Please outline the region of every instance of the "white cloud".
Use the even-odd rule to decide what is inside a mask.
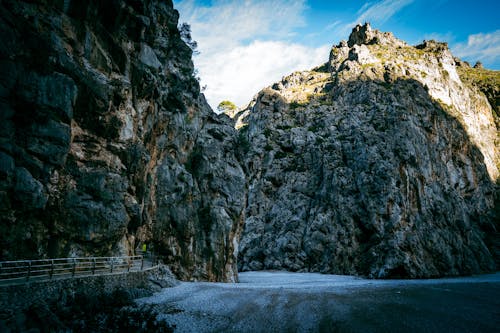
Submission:
[[[455,38],[455,35],[451,32],[441,33],[437,33],[433,32],[435,33],[429,33],[424,35],[423,38],[425,40],[435,40],[435,41],[451,43]],[[422,40],[418,41],[421,42],[422,42]]]
[[[181,20],[187,22],[191,25],[194,38],[198,41],[200,51],[207,53],[218,52],[222,49],[233,47],[243,42],[260,38],[281,38],[292,33],[294,29],[304,25],[304,19],[302,14],[306,7],[305,0],[251,0],[240,1],[218,0],[212,1],[211,6],[204,6],[196,4],[195,0],[184,0],[175,4],[181,15]]]
[[[198,64],[203,82],[207,82],[206,96],[210,105],[215,106],[222,100],[229,99],[239,106],[245,106],[258,91],[296,70],[306,70],[326,62],[328,58],[329,46],[325,46],[317,48],[310,48],[300,45],[277,41],[254,41],[250,45],[236,47],[213,58],[200,58]]]
[[[337,27],[343,22],[339,20],[337,20],[327,25],[324,30],[326,31],[330,31],[333,30]]]
[[[500,60],[500,29],[490,33],[482,33],[470,35],[469,34],[467,42],[460,43],[456,44],[451,47],[453,54],[459,57],[472,62],[479,60],[487,64],[498,63]]]
[[[195,65],[199,71],[202,86],[206,85],[205,95],[213,109],[222,99],[228,99],[243,107],[261,89],[293,71],[308,69],[323,63],[328,59],[329,46],[309,47],[292,42],[296,29],[305,26],[306,0],[214,0],[207,6],[195,0],[176,1],[175,6],[181,14],[181,21],[191,24],[193,39],[198,42],[199,55],[194,58]],[[367,21],[379,26],[400,10],[415,0],[380,0],[365,4],[357,13],[356,21],[348,24],[335,19],[320,33],[329,33],[332,38],[346,38],[355,24]],[[314,38],[314,32],[307,37]]]
[[[372,4],[368,3],[363,6],[358,12],[358,17],[355,23],[371,22],[375,24],[383,24],[391,17],[396,13],[406,6],[412,3],[414,0],[385,0]]]
[[[358,24],[363,24],[366,22],[370,22],[373,27],[376,28],[389,20],[393,16],[402,9],[413,2],[415,0],[383,0],[374,3],[370,2],[365,3],[357,12],[357,18],[352,22],[347,24],[342,27],[339,33],[347,36],[353,27],[354,27]]]
[[[201,85],[207,85],[205,95],[213,109],[222,99],[228,99],[240,106],[244,106],[261,89],[293,71],[313,67],[326,61],[328,56],[328,47],[310,48],[287,41],[294,35],[294,30],[305,25],[305,20],[303,15],[306,8],[306,0],[246,0],[242,1],[214,0],[209,7],[201,5],[194,0],[182,0],[175,4],[181,15],[180,22],[188,22],[191,26],[193,39],[197,41],[200,54],[193,59],[201,77]]]

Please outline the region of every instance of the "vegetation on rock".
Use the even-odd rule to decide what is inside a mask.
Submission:
[[[467,84],[477,87],[487,98],[494,112],[495,121],[498,129],[500,126],[500,71],[489,70],[482,68],[472,68],[463,63],[462,65],[456,68],[462,80]]]
[[[232,102],[227,100],[224,100],[219,103],[217,107],[217,111],[221,113],[224,112],[233,112],[237,110],[237,106]]]

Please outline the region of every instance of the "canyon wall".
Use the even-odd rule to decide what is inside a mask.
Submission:
[[[362,275],[375,278],[406,277],[418,278],[479,273],[495,269],[494,253],[498,239],[495,211],[499,160],[497,131],[492,108],[484,94],[475,86],[463,83],[457,71],[457,66],[466,64],[453,57],[446,44],[431,41],[412,47],[388,33],[378,32],[367,25],[355,27],[349,39],[332,48],[328,63],[310,71],[296,72],[260,92],[248,107],[235,116],[241,140],[249,145],[245,160],[249,184],[246,223],[240,246],[239,265],[242,270],[276,269]]]
[[[137,0],[83,1],[60,1],[56,0],[22,1],[7,0],[0,3],[0,110],[0,260],[34,258],[100,255],[130,255],[144,243],[163,258],[179,278],[225,281],[238,279],[234,251],[242,227],[245,198],[245,176],[234,154],[237,136],[228,117],[214,115],[200,91],[191,60],[192,51],[182,38],[178,28],[178,14],[170,1]]]
[[[497,72],[472,68],[452,55],[445,44],[431,41],[412,47],[390,34],[374,30],[368,25],[355,27],[349,39],[332,48],[328,62],[310,71],[296,72],[257,94],[248,107],[231,118],[213,113],[201,92],[191,59],[193,42],[178,27],[178,15],[170,1],[144,0],[76,1],[46,0],[24,1],[5,0],[0,3],[0,226],[0,260],[85,256],[131,255],[144,244],[161,258],[183,280],[237,281],[237,255],[241,270],[276,269],[362,275],[376,278],[399,277],[417,278],[478,273],[494,270],[498,259],[498,102]]]

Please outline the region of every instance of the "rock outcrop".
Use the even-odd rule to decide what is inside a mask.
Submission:
[[[145,243],[164,259],[179,278],[230,281],[238,278],[234,253],[242,226],[245,200],[245,177],[234,153],[237,136],[228,117],[215,115],[205,101],[193,72],[192,51],[181,38],[178,28],[178,15],[171,2],[150,0],[70,1],[43,0],[31,1],[6,0],[0,3],[0,105],[0,260],[26,258],[132,254],[139,244]]]
[[[277,269],[344,274],[358,274],[376,278],[401,277],[419,278],[477,273],[495,269],[495,262],[485,234],[499,235],[495,215],[495,183],[499,176],[498,133],[490,104],[476,86],[465,83],[457,72],[456,63],[446,44],[432,41],[413,47],[387,33],[382,33],[365,25],[355,27],[349,39],[332,48],[327,64],[310,71],[295,73],[259,93],[246,109],[236,116],[240,134],[240,142],[247,150],[244,158],[249,187],[245,229],[240,243],[239,266],[242,270]]]

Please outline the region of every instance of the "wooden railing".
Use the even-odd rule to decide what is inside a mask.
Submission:
[[[111,257],[60,258],[54,259],[7,261],[0,262],[0,285],[55,279],[86,276],[109,274],[122,272],[139,271],[143,270],[152,266],[153,262],[144,258],[141,254],[137,256]]]

